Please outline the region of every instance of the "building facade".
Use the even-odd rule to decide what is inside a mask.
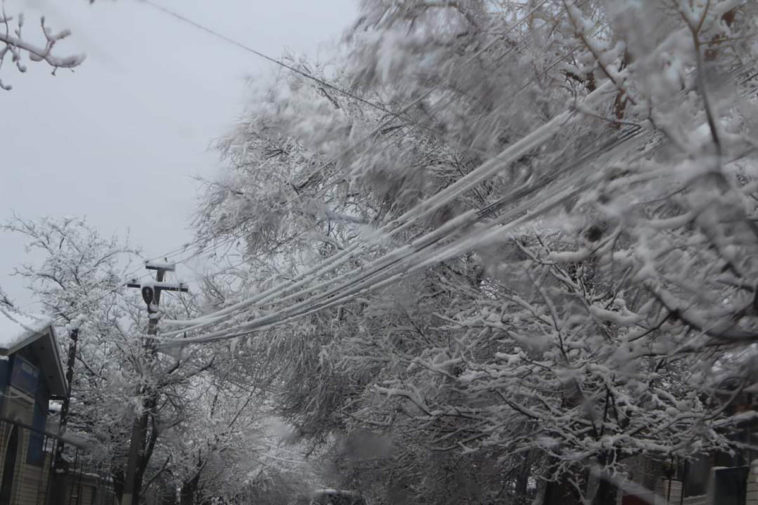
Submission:
[[[84,472],[78,463],[81,446],[72,440],[64,440],[70,454],[74,454],[74,460],[68,465],[63,492],[52,490],[53,462],[56,446],[64,438],[47,427],[58,423],[50,423],[50,400],[63,400],[68,392],[54,331],[51,320],[22,314],[0,307],[0,505],[112,505],[114,500],[109,483],[98,476]]]

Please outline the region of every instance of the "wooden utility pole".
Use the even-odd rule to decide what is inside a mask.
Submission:
[[[58,436],[62,437],[65,433],[68,421],[68,415],[70,407],[72,385],[79,335],[79,328],[76,326],[69,331],[69,343],[67,357],[65,378],[67,387],[66,394],[63,400],[59,417],[59,421]],[[69,472],[68,465],[64,458],[65,443],[61,437],[56,442],[55,449],[55,453],[53,461],[53,467],[51,503],[62,504],[65,502],[65,493],[67,476]]]
[[[156,335],[158,322],[160,317],[159,310],[160,296],[162,291],[172,291],[187,292],[188,288],[182,283],[170,283],[164,282],[166,272],[175,270],[175,264],[164,263],[146,262],[146,269],[156,271],[156,281],[148,283],[141,284],[135,279],[127,283],[128,287],[139,288],[147,307],[149,320],[148,327],[148,337],[143,340],[143,370],[142,374],[144,379],[137,389],[137,394],[141,399],[141,410],[135,418],[133,423],[122,497],[121,505],[139,505],[140,495],[144,471],[152,451],[152,444],[155,440],[148,444],[148,424],[156,406],[159,394],[149,382],[156,355],[156,343],[152,336]]]
[[[59,435],[63,435],[66,429],[68,418],[68,414],[70,406],[72,384],[79,336],[79,327],[74,327],[69,332],[69,339],[70,339],[67,356],[66,371],[65,378],[68,386],[65,397],[62,403],[60,414]],[[62,456],[64,444],[61,440],[56,450],[56,463],[62,461]]]

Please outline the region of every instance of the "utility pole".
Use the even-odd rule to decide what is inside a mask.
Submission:
[[[68,465],[64,458],[64,454],[65,444],[62,438],[66,430],[68,421],[68,415],[70,407],[72,383],[79,336],[78,322],[69,332],[69,343],[67,357],[65,378],[67,386],[66,394],[63,400],[59,417],[58,439],[55,448],[55,453],[53,461],[53,470],[51,503],[59,504],[63,504],[65,500],[65,492],[66,480],[69,470]]]
[[[59,433],[61,435],[65,432],[67,424],[70,405],[72,384],[79,336],[79,327],[74,327],[69,332],[69,339],[70,339],[67,356],[66,368],[66,372],[65,376],[68,387],[65,398],[62,403],[60,414]],[[55,463],[62,462],[63,449],[64,445],[60,440],[56,452]]]
[[[142,400],[141,410],[135,418],[133,423],[122,497],[121,505],[139,505],[140,494],[144,472],[152,447],[147,443],[148,423],[157,403],[157,391],[149,382],[156,354],[156,342],[152,337],[157,334],[157,325],[160,317],[159,308],[161,291],[170,291],[187,292],[188,288],[182,283],[169,283],[164,281],[166,272],[175,270],[175,264],[152,262],[145,262],[146,269],[156,271],[156,281],[142,284],[135,279],[126,284],[130,287],[140,289],[143,299],[147,306],[149,320],[148,327],[148,337],[144,339],[142,344],[144,361],[142,373],[143,380],[137,389],[137,394]]]

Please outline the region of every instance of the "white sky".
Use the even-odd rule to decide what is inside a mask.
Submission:
[[[25,219],[49,216],[84,216],[105,235],[129,232],[131,244],[142,248],[146,256],[156,256],[193,239],[189,224],[198,187],[194,177],[212,178],[219,165],[217,153],[209,147],[213,140],[229,130],[244,107],[245,80],[280,70],[272,64],[164,14],[137,0],[98,0],[91,6],[87,0],[6,0],[6,13],[26,12],[25,31],[29,37],[40,38],[39,15],[43,11],[51,28],[71,28],[72,36],[57,50],[60,55],[84,52],[88,59],[73,72],[61,69],[54,78],[45,63],[29,63],[27,74],[19,74],[7,64],[0,74],[15,89],[0,93],[0,220],[5,221],[14,212]],[[153,0],[260,51],[279,58],[285,51],[317,58],[324,55],[357,15],[355,0]],[[24,249],[19,237],[0,232],[0,284],[9,296],[23,307],[32,303],[20,279],[9,276],[14,267],[24,261]]]

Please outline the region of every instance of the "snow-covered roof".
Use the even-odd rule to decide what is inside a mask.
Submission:
[[[0,354],[5,355],[11,354],[21,348],[40,337],[52,324],[52,319],[41,316],[27,314],[23,314],[0,307]]]
[[[52,398],[63,398],[67,391],[67,383],[64,375],[53,327],[53,320],[47,317],[20,313],[12,309],[0,306],[0,357],[12,355],[24,347],[32,346],[37,356],[39,356],[41,370],[46,378]]]

